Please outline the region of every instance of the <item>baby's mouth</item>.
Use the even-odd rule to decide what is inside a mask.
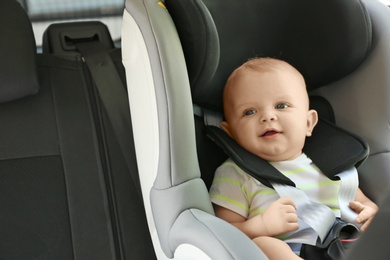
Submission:
[[[261,137],[271,137],[276,135],[282,132],[276,130],[272,129],[273,130],[267,130],[262,133]]]

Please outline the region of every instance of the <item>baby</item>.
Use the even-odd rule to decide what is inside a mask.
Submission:
[[[298,187],[310,187],[302,190],[313,200],[326,205],[332,209],[336,216],[340,217],[340,207],[337,200],[340,187],[339,181],[330,181],[312,162],[302,151],[306,137],[310,136],[318,120],[317,111],[309,109],[309,101],[304,78],[295,68],[283,61],[270,58],[256,58],[245,63],[233,72],[226,83],[223,96],[225,121],[221,123],[222,129],[242,147],[259,157],[269,162],[277,168],[292,162],[310,170],[301,172],[297,170],[290,177]],[[300,231],[296,212],[296,205],[290,197],[281,197],[272,189],[264,185],[240,169],[229,159],[217,169],[210,192],[210,198],[213,203],[216,215],[235,226],[251,238],[270,259],[300,259],[284,241],[285,235]],[[364,231],[372,220],[378,208],[361,190],[357,188],[354,201],[349,202],[349,207],[357,213],[356,223],[362,224],[360,231]]]

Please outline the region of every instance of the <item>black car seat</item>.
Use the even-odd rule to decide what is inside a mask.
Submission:
[[[244,61],[255,56],[270,56],[286,60],[299,69],[304,76],[312,99],[312,106],[318,110],[321,117],[327,119],[367,140],[371,149],[370,156],[360,168],[360,188],[377,203],[389,185],[389,132],[387,114],[389,110],[387,98],[389,79],[387,75],[389,51],[386,45],[390,36],[389,23],[390,15],[388,7],[376,0],[359,1],[355,0],[320,1],[306,0],[295,1],[271,0],[218,1],[214,0],[173,0],[157,1],[127,0],[122,39],[123,56],[128,82],[132,118],[136,122],[134,131],[140,178],[145,180],[144,190],[151,193],[151,205],[145,205],[147,211],[153,211],[152,231],[157,230],[160,246],[168,257],[174,256],[182,245],[190,245],[214,259],[250,259],[263,256],[247,239],[214,217],[207,193],[215,169],[226,159],[226,155],[206,136],[204,120],[213,121],[214,114],[220,114],[222,110],[222,89],[229,74]]]
[[[133,168],[129,168],[105,109],[102,105],[89,73],[81,59],[73,59],[48,53],[37,54],[32,28],[26,13],[16,0],[2,0],[0,4],[1,20],[0,29],[2,36],[0,42],[1,49],[0,118],[0,204],[1,210],[0,259],[156,259],[150,239],[137,180],[137,168],[134,152],[131,158]],[[120,62],[120,55],[116,59]]]

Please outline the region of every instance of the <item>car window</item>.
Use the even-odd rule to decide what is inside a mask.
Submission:
[[[45,30],[51,23],[70,21],[94,20],[98,20],[104,23],[108,26],[111,35],[116,44],[119,45],[120,40],[122,16],[123,14],[125,0],[17,0],[25,9],[31,20],[38,48],[40,48],[42,44],[42,37]]]

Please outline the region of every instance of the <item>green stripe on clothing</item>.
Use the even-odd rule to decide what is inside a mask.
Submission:
[[[241,182],[238,181],[230,178],[217,178],[212,181],[214,182],[226,182],[241,186],[242,186]]]
[[[213,197],[223,200],[240,207],[241,208],[247,211],[248,211],[248,206],[243,204],[244,203],[241,203],[228,197],[218,194],[210,194],[211,197]]]
[[[261,190],[248,194],[248,200],[250,201],[257,195],[267,195],[276,194],[276,191],[272,189],[267,189],[265,190]]]
[[[324,200],[325,199],[319,199],[319,202],[322,204],[328,205],[331,204],[338,204],[338,197],[336,197],[336,198]]]
[[[281,240],[285,240],[291,236],[291,234],[287,233],[288,234],[283,234],[275,237]]]
[[[249,213],[249,215],[256,215],[264,213],[266,209],[261,208],[259,209],[251,210]]]
[[[305,167],[301,167],[290,171],[286,171],[282,173],[287,176],[290,175],[297,174],[305,171],[308,169]]]

